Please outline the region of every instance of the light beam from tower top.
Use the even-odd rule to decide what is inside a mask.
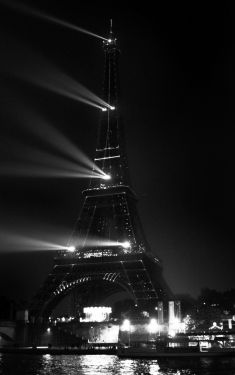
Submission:
[[[108,38],[105,38],[104,42],[103,40],[104,46],[112,46],[116,45],[117,40],[118,39],[113,37],[113,32],[112,28],[113,24],[112,19],[110,19],[110,27],[109,34]]]
[[[109,40],[102,36],[90,31],[83,28],[75,25],[67,21],[62,20],[58,18],[44,13],[36,9],[35,9],[23,4],[19,4],[15,1],[11,0],[0,0],[0,3],[15,11],[16,11],[47,21],[69,29],[83,33],[96,38],[101,39],[105,41]]]

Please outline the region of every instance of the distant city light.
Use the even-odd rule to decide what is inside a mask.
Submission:
[[[155,319],[151,319],[149,324],[147,328],[150,333],[156,333],[159,329],[160,328],[158,322],[157,324],[157,320]]]
[[[121,325],[120,330],[122,331],[130,331],[131,327],[130,320],[126,319],[123,321],[122,327]]]
[[[51,332],[51,328],[49,326],[47,329],[48,334],[49,333]]]
[[[96,306],[94,307],[85,307],[84,306],[83,311],[85,315],[85,319],[81,318],[80,319],[81,322],[97,322],[108,321],[109,319],[110,314],[112,313],[112,308],[110,307],[100,306]]]
[[[69,246],[68,248],[67,246],[67,250],[70,252],[73,252],[77,249],[73,246]]]
[[[112,39],[108,39],[108,43],[111,43],[112,41]]]
[[[175,317],[169,324],[168,334],[173,337],[179,332],[185,332],[186,327],[186,323],[183,321],[182,323],[179,318]]]
[[[171,322],[171,325],[174,330],[179,330],[181,326],[181,322],[180,322],[179,318],[174,318],[173,322]]]

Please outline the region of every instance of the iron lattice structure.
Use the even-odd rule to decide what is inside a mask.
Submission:
[[[31,315],[38,317],[47,317],[58,303],[72,290],[76,290],[78,294],[86,293],[86,303],[92,302],[96,304],[96,297],[99,296],[99,301],[119,291],[125,291],[138,307],[145,308],[157,306],[157,302],[171,299],[171,293],[162,276],[162,269],[159,259],[151,253],[150,249],[145,237],[136,207],[137,199],[131,187],[126,153],[124,132],[119,103],[119,84],[118,67],[119,51],[116,40],[111,31],[109,39],[104,43],[105,63],[104,91],[103,100],[112,107],[102,112],[100,122],[97,146],[94,161],[104,173],[110,176],[110,180],[98,179],[91,179],[89,186],[83,193],[84,197],[84,203],[69,244],[76,246],[76,250],[72,253],[65,251],[55,258],[55,264],[52,271],[32,302]],[[121,245],[127,243],[126,248]]]

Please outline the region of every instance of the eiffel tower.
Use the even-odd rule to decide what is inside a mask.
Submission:
[[[95,154],[94,162],[104,173],[105,179],[91,179],[88,188],[83,192],[84,198],[83,206],[72,235],[70,246],[74,246],[74,251],[62,251],[54,260],[54,267],[32,302],[30,314],[36,318],[47,318],[65,296],[72,292],[83,305],[103,305],[106,298],[121,292],[125,294],[138,309],[147,310],[155,309],[158,304],[173,298],[172,294],[162,276],[162,269],[160,261],[151,251],[144,234],[137,210],[137,198],[131,186],[129,175],[122,118],[120,113],[118,64],[119,52],[117,41],[111,29],[108,39],[103,44],[105,59],[105,70],[103,94],[103,99],[109,106],[102,111]]]

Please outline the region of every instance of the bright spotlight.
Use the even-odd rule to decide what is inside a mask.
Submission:
[[[108,39],[108,43],[111,43],[112,41],[112,39]]]
[[[110,180],[111,178],[111,176],[106,174],[102,176],[102,179],[106,180]]]
[[[67,246],[67,250],[70,252],[73,252],[77,249],[73,246],[69,246],[68,248]]]
[[[147,326],[149,332],[151,333],[155,333],[159,330],[159,326],[156,320],[157,319],[151,319],[149,324],[148,327]]]
[[[112,110],[115,110],[115,106],[110,106],[111,111]]]
[[[130,247],[130,242],[128,241],[126,241],[122,243],[121,246],[126,249]]]
[[[100,109],[104,112],[107,111],[107,108],[103,107]]]

